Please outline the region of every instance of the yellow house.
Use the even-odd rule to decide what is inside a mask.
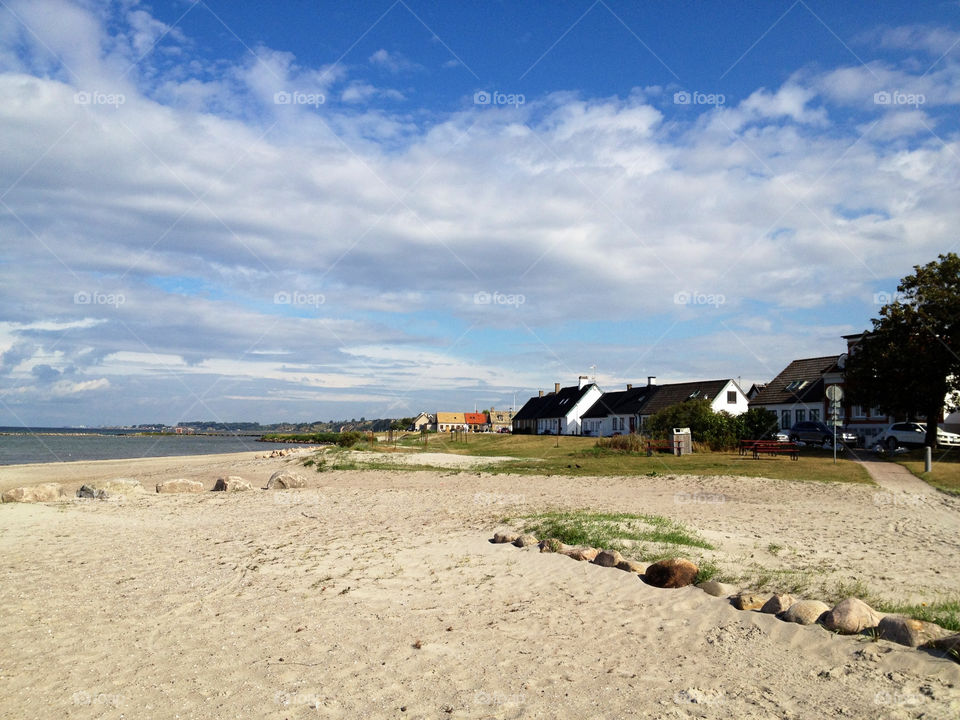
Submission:
[[[465,419],[464,413],[441,412],[437,412],[437,432],[443,432],[453,430],[467,430],[468,426]]]

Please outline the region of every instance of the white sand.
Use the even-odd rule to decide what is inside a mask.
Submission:
[[[491,476],[444,471],[306,473],[312,486],[300,491],[160,496],[152,493],[118,502],[83,501],[44,505],[0,504],[0,717],[254,718],[319,717],[354,718],[613,718],[622,717],[825,718],[960,718],[960,665],[883,641],[841,637],[734,609],[696,589],[660,590],[645,586],[635,575],[486,541],[504,515],[562,506],[663,514],[682,520],[719,546],[714,558],[724,567],[751,562],[787,570],[820,564],[829,577],[860,579],[879,591],[925,596],[958,590],[958,501],[937,495],[918,503],[874,504],[875,487],[733,478],[587,478]],[[148,486],[174,476],[201,480],[210,488],[218,475],[239,474],[257,486],[290,461],[240,455],[76,463],[0,468],[0,487],[60,480],[72,489],[88,479],[135,477]]]

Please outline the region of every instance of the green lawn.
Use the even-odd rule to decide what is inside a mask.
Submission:
[[[924,473],[924,450],[914,450],[909,453],[895,457],[896,462],[900,463],[922,480],[943,491],[953,494],[960,494],[960,447],[951,449],[942,449],[934,451],[932,457],[932,469],[930,473]]]
[[[502,473],[589,476],[663,475],[669,474],[726,475],[788,479],[870,483],[868,473],[860,466],[843,457],[834,466],[832,454],[819,449],[802,448],[799,461],[792,461],[786,456],[767,456],[757,460],[731,452],[704,452],[678,457],[667,454],[628,454],[597,448],[595,438],[494,434],[468,435],[466,442],[452,442],[448,435],[432,434],[425,449],[421,444],[418,435],[411,435],[399,440],[399,445],[421,451],[463,454],[474,456],[509,456],[517,458],[516,462],[503,465],[492,464],[482,469],[489,472]],[[388,450],[389,446],[384,444],[379,449]]]

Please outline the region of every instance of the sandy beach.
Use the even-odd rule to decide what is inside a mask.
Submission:
[[[157,481],[180,477],[201,480],[209,489],[220,475],[240,475],[259,488],[278,468],[293,467],[308,477],[308,488],[288,491],[162,495],[150,492],[114,500],[0,505],[0,687],[0,718],[256,718],[673,718],[954,718],[960,716],[960,664],[888,642],[833,635],[819,626],[796,626],[756,612],[742,612],[694,587],[666,591],[648,586],[631,573],[487,541],[505,517],[552,508],[586,508],[660,514],[686,523],[718,548],[705,554],[726,572],[759,567],[785,578],[809,574],[816,583],[861,582],[885,598],[925,600],[956,592],[960,568],[960,501],[940,494],[896,493],[877,486],[722,477],[563,478],[480,474],[463,466],[411,472],[356,471],[316,473],[299,467],[296,456],[264,459],[260,453],[1,467],[0,488],[59,481],[72,492],[84,481],[134,477],[150,490]]]

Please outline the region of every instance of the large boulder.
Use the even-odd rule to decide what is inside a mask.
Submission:
[[[843,634],[856,634],[868,629],[877,627],[883,616],[861,600],[851,597],[840,602],[835,607],[825,614],[821,620],[821,624],[828,629]]]
[[[736,609],[745,611],[750,610],[760,610],[771,598],[771,593],[764,593],[747,592],[734,595],[731,599],[731,603]]]
[[[267,489],[285,489],[302,488],[306,486],[306,480],[303,476],[288,470],[279,470],[272,475],[268,481],[267,485]]]
[[[147,492],[139,480],[128,478],[114,478],[114,479],[98,481],[92,481],[86,484],[95,490],[104,490],[109,496],[118,495],[126,495]]]
[[[107,491],[100,488],[95,488],[85,484],[77,490],[76,495],[77,498],[86,499],[94,499],[103,500],[107,499],[108,495]]]
[[[204,491],[204,486],[202,482],[181,478],[163,481],[156,484],[156,492],[165,494],[174,493],[198,493]]]
[[[882,618],[877,626],[877,634],[880,638],[911,647],[917,647],[926,643],[937,640],[948,635],[949,631],[935,624],[902,616],[889,615]]]
[[[497,544],[511,544],[519,537],[519,533],[509,532],[498,532],[495,533],[491,542]]]
[[[538,544],[538,541],[536,537],[530,534],[523,534],[516,538],[513,543],[514,546],[522,548]]]
[[[219,477],[214,486],[213,491],[219,491],[232,492],[252,490],[252,486],[241,477],[237,476]]]
[[[49,502],[60,500],[66,495],[60,483],[45,483],[37,485],[23,487],[13,488],[3,492],[0,496],[0,500],[4,503],[11,503],[15,502],[26,503]]]
[[[679,588],[693,584],[699,571],[698,566],[689,560],[681,558],[672,558],[654,563],[647,568],[643,578],[646,583],[656,587],[665,588]]]
[[[830,611],[830,607],[827,604],[817,600],[801,600],[794,603],[785,611],[781,617],[784,621],[797,623],[804,625],[811,625],[817,623],[824,614]]]
[[[619,552],[615,550],[601,550],[596,556],[593,561],[596,564],[605,567],[615,567],[624,560]]]
[[[600,552],[599,549],[587,547],[571,547],[560,552],[576,560],[581,561],[592,562]]]
[[[539,541],[539,548],[541,553],[561,553],[569,547],[556,538],[550,538]]]
[[[775,594],[766,601],[760,609],[761,613],[776,614],[784,612],[795,602],[793,597],[789,594]]]
[[[739,588],[735,586],[714,580],[710,580],[702,583],[696,586],[708,594],[715,597],[728,597],[737,592]]]
[[[942,653],[951,658],[956,662],[960,662],[960,633],[946,636],[926,642],[921,647],[925,649],[936,651]]]
[[[628,559],[621,560],[616,566],[618,569],[640,575],[646,573],[647,565]]]

